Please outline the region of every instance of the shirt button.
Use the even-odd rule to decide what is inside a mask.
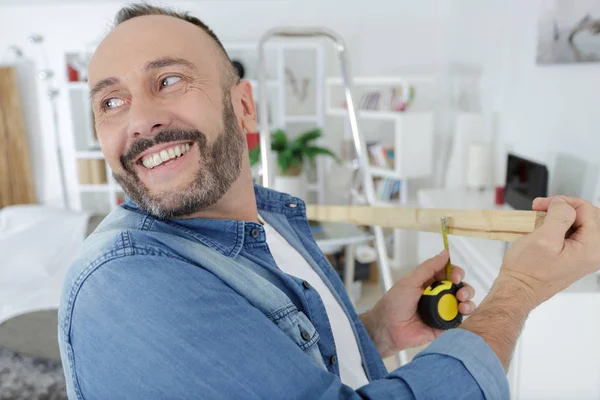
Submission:
[[[253,228],[251,232],[251,236],[254,238],[256,238],[260,235],[260,231],[256,228]]]
[[[303,287],[306,289],[310,289],[311,287],[312,286],[308,283],[310,282],[304,281],[303,282]]]
[[[296,208],[297,206],[297,204],[295,203],[289,203],[287,206],[290,208]]]
[[[308,341],[310,339],[310,335],[309,332],[305,331],[302,331],[301,334],[302,339],[305,339],[303,340]]]
[[[334,365],[337,363],[337,357],[338,356],[335,355],[331,356],[330,361],[331,364]]]

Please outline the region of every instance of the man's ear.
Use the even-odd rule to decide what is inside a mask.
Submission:
[[[257,121],[256,108],[251,85],[248,81],[241,80],[235,87],[237,101],[236,102],[236,114],[243,128],[247,132],[257,132]]]

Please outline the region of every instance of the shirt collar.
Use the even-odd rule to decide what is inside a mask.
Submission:
[[[234,220],[201,218],[158,220],[148,214],[127,196],[123,205],[127,209],[145,215],[153,221],[149,229],[160,231],[175,228],[179,233],[194,239],[229,257],[235,257],[241,250],[248,232],[261,225],[254,222]],[[264,213],[280,214],[285,217],[291,217],[305,214],[305,204],[301,199],[254,184],[254,188],[258,211]]]

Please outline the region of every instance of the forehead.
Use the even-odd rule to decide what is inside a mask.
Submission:
[[[105,37],[98,47],[90,62],[89,69],[89,83],[108,77],[123,77],[132,72],[141,71],[147,62],[164,57],[183,58],[192,62],[201,71],[207,74],[218,72],[219,54],[219,48],[212,38],[199,27],[188,22],[174,17],[153,15],[133,18],[119,25]]]

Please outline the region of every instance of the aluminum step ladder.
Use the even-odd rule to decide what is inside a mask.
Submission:
[[[352,92],[352,81],[348,59],[348,52],[343,38],[335,32],[329,29],[320,27],[311,28],[277,27],[264,32],[258,44],[258,85],[261,123],[260,136],[262,176],[262,186],[268,188],[272,187],[271,177],[270,152],[264,149],[271,149],[271,140],[269,124],[268,95],[264,46],[270,40],[276,38],[315,38],[322,37],[330,39],[333,43],[338,54],[348,114],[356,155],[356,171],[362,179],[362,184],[368,205],[374,205],[376,201],[375,192],[372,176],[369,167],[369,161],[365,142],[360,132]],[[383,229],[378,226],[372,226],[377,250],[379,270],[383,293],[387,292],[393,284]],[[406,352],[402,350],[398,355],[399,365],[404,365],[408,362]],[[353,271],[346,271],[351,277],[354,275]],[[355,183],[361,181],[355,179]]]

